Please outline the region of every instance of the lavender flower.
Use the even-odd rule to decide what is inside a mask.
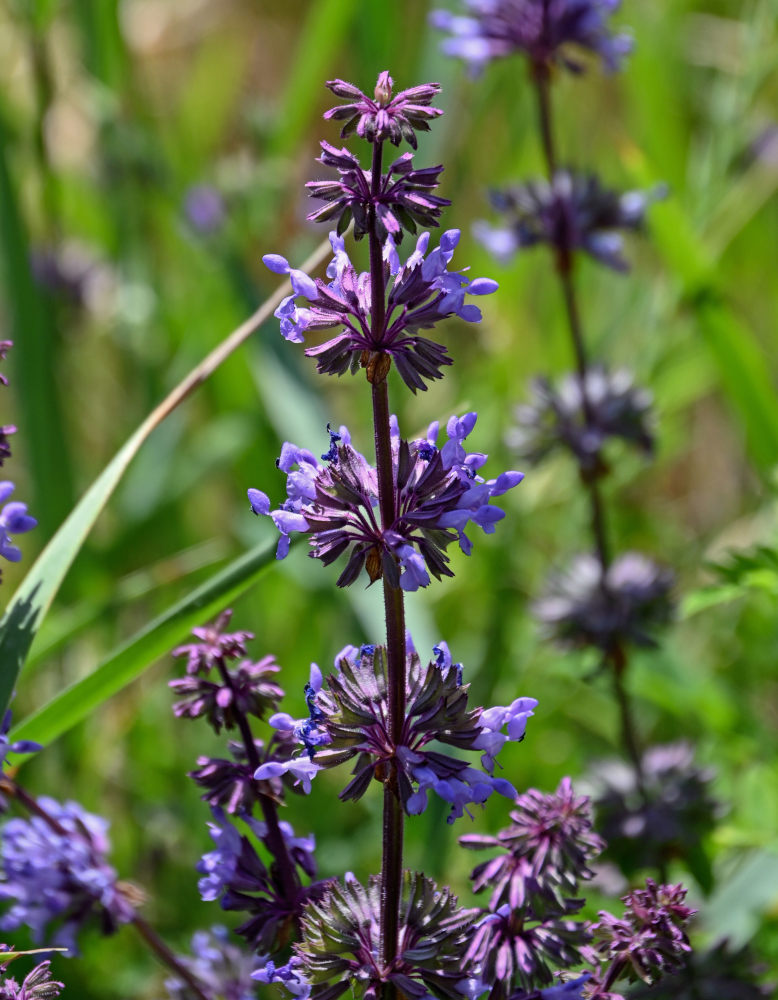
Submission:
[[[19,740],[11,743],[8,738],[8,734],[10,729],[12,718],[12,712],[9,708],[4,714],[0,728],[0,769],[4,768],[8,761],[7,756],[9,753],[22,754],[27,754],[36,752],[42,750],[42,745],[34,741],[28,740]]]
[[[499,259],[507,260],[520,249],[544,242],[554,249],[563,266],[567,266],[575,251],[583,251],[616,271],[625,272],[629,266],[623,255],[624,240],[619,230],[641,230],[648,205],[664,194],[664,188],[658,187],[649,192],[631,191],[620,194],[605,188],[595,175],[557,169],[551,182],[541,179],[492,193],[491,198],[494,208],[505,217],[506,225],[494,228],[482,221],[474,227],[474,233],[481,243]]]
[[[11,535],[21,534],[31,530],[37,525],[37,519],[27,514],[27,505],[20,502],[15,502],[4,503],[13,492],[16,486],[10,481],[2,481],[0,485],[0,504],[5,503],[0,514],[0,556],[11,562],[17,562],[21,560],[22,556],[21,550],[12,542]]]
[[[397,147],[404,138],[412,148],[417,149],[416,131],[429,131],[429,121],[441,115],[443,111],[430,105],[440,90],[440,85],[436,83],[423,84],[400,92],[392,96],[393,81],[387,70],[379,74],[372,100],[354,85],[338,79],[326,82],[326,86],[338,97],[348,102],[326,111],[323,118],[345,121],[341,131],[341,139],[355,133],[370,143],[378,143],[389,140]]]
[[[322,900],[309,904],[303,914],[301,943],[295,946],[297,961],[294,970],[297,981],[292,991],[296,996],[303,982],[309,983],[311,1000],[335,1000],[350,988],[356,1000],[379,997],[384,984],[392,983],[402,995],[421,999],[430,990],[435,996],[459,997],[458,987],[465,979],[462,969],[462,955],[476,911],[459,909],[455,896],[416,872],[404,871],[399,913],[398,954],[384,966],[379,961],[380,932],[381,878],[371,875],[366,888],[350,875],[342,883],[333,883]]]
[[[641,788],[637,787],[634,768],[615,760],[604,762],[597,767],[592,782],[597,790],[595,800],[598,825],[608,844],[608,856],[616,861],[623,872],[630,875],[641,869],[663,867],[673,858],[699,856],[701,842],[714,826],[721,810],[711,793],[712,771],[695,765],[693,748],[689,744],[681,742],[647,748],[641,758]],[[704,881],[701,871],[696,870],[697,879]]]
[[[186,193],[184,204],[184,213],[192,228],[203,235],[211,234],[219,230],[225,221],[225,205],[221,194],[217,189],[209,185],[200,184],[190,187]]]
[[[603,579],[599,561],[593,555],[579,554],[566,570],[551,577],[545,595],[535,602],[534,614],[548,634],[561,644],[574,647],[595,646],[608,653],[627,642],[642,646],[655,646],[654,631],[671,619],[673,611],[671,594],[674,578],[670,571],[659,567],[646,557],[631,551],[618,557],[609,567]]]
[[[224,910],[246,911],[250,917],[236,929],[258,952],[272,952],[285,944],[304,904],[324,892],[324,883],[318,883],[305,887],[299,885],[296,894],[290,898],[286,892],[275,867],[267,868],[246,836],[241,835],[220,809],[213,809],[214,822],[208,825],[217,849],[204,855],[196,868],[202,876],[198,885],[203,900],[220,900]],[[290,824],[282,822],[280,828],[292,860],[312,877],[316,869],[313,853],[314,837],[297,838]],[[242,819],[260,842],[267,844],[268,830],[266,825],[245,814]]]
[[[589,797],[576,797],[569,778],[563,778],[556,792],[547,796],[535,789],[530,789],[516,799],[515,808],[510,815],[512,824],[494,836],[469,834],[459,838],[460,845],[472,849],[499,848],[502,852],[498,856],[477,866],[472,873],[473,888],[476,893],[488,888],[492,891],[489,908],[496,911],[501,904],[508,904],[514,909],[523,906],[534,893],[544,893],[552,901],[561,899],[561,891],[576,894],[580,880],[590,879],[592,875],[588,865],[604,848],[604,842],[593,830]]]
[[[451,418],[447,425],[448,440],[440,450],[437,446],[438,424],[431,425],[426,439],[409,442],[400,439],[395,422],[392,443],[395,474],[395,521],[382,530],[376,518],[378,491],[376,470],[351,445],[347,428],[341,428],[336,460],[320,464],[312,453],[286,442],[277,465],[287,476],[287,500],[282,507],[271,512],[268,496],[255,488],[247,491],[253,512],[271,516],[281,534],[276,558],[285,558],[289,548],[289,534],[298,532],[310,535],[311,555],[328,565],[348,549],[349,559],[336,584],[343,587],[353,582],[365,566],[372,583],[385,575],[391,584],[410,592],[429,584],[431,577],[453,576],[445,550],[457,538],[462,551],[469,555],[472,545],[464,530],[471,521],[490,534],[505,512],[489,503],[521,482],[523,473],[510,471],[485,482],[477,473],[487,459],[482,453],[466,453],[463,444],[475,425],[477,414],[473,413]]]
[[[372,779],[388,780],[395,764],[399,798],[407,814],[419,814],[426,808],[428,792],[433,791],[451,806],[448,821],[461,817],[471,804],[482,804],[494,791],[514,798],[515,790],[507,780],[493,777],[496,754],[508,740],[521,741],[537,701],[527,697],[515,699],[510,706],[485,709],[467,709],[467,686],[462,685],[457,670],[431,662],[424,668],[416,652],[408,655],[406,665],[406,714],[399,746],[394,744],[389,734],[387,714],[387,671],[385,647],[372,646],[340,655],[335,672],[327,678],[327,690],[322,689],[322,674],[314,664],[307,687],[310,719],[297,721],[284,712],[269,719],[272,726],[295,734],[317,768],[335,767],[356,757],[353,778],[339,796],[345,800],[362,798]],[[482,771],[461,759],[428,747],[432,743],[481,752]],[[254,776],[262,779],[270,773],[266,764]]]
[[[327,269],[328,283],[292,268],[286,258],[275,254],[264,255],[263,261],[273,273],[290,274],[294,293],[282,301],[274,315],[280,319],[281,333],[288,341],[303,342],[304,331],[344,327],[335,337],[318,346],[306,348],[306,355],[317,358],[317,370],[321,373],[342,375],[350,367],[353,373],[361,366],[366,368],[370,381],[384,379],[392,359],[404,381],[413,392],[426,389],[425,381],[442,377],[440,368],[451,363],[445,347],[419,335],[419,330],[431,328],[452,314],[467,322],[481,322],[481,312],[475,305],[465,302],[465,295],[488,295],[497,289],[497,283],[487,278],[470,280],[464,273],[448,269],[460,237],[459,229],[442,233],[439,246],[427,254],[430,233],[424,232],[419,237],[415,248],[402,267],[392,238],[385,242],[384,255],[392,281],[388,294],[383,329],[375,330],[371,315],[371,281],[369,272],[357,273],[346,251],[343,239],[333,232],[329,235],[335,256]],[[299,308],[294,300],[300,295],[308,300],[308,306]]]
[[[230,934],[224,926],[214,926],[208,931],[199,931],[193,935],[191,945],[192,956],[177,956],[182,965],[201,983],[204,991],[209,996],[223,1000],[257,1000],[251,972],[256,964],[256,956],[230,940]],[[170,1000],[197,1000],[189,984],[171,977],[164,982]]]
[[[278,983],[289,993],[300,1000],[307,1000],[311,991],[311,985],[307,980],[302,969],[302,961],[297,956],[293,956],[285,966],[278,966],[271,960],[251,974],[253,979],[266,984]]]
[[[218,734],[223,726],[229,729],[234,728],[242,716],[251,715],[261,719],[268,711],[276,708],[278,702],[283,696],[283,690],[269,678],[281,669],[270,655],[257,662],[243,660],[232,670],[225,669],[230,681],[220,683],[189,673],[183,678],[171,680],[168,686],[183,699],[173,705],[173,712],[178,717],[196,718],[206,716],[210,724]]]
[[[50,961],[46,960],[33,968],[20,984],[12,977],[5,977],[0,984],[0,1000],[50,1000],[57,997],[64,988],[64,984],[51,979]],[[0,962],[0,973],[4,974],[9,962]],[[3,952],[10,950],[6,945],[1,945],[0,950],[0,960]]]
[[[227,746],[233,759],[215,758],[200,755],[197,760],[197,769],[187,774],[205,791],[202,797],[211,807],[221,807],[231,814],[250,813],[258,799],[260,788],[253,776],[255,768],[248,762],[245,744],[241,742],[230,741]],[[254,745],[261,759],[264,755],[264,744],[259,740],[255,740]],[[277,789],[269,789],[271,796],[275,798],[280,792],[280,781]]]
[[[577,374],[566,374],[554,388],[547,378],[536,378],[532,384],[532,401],[516,408],[517,425],[508,436],[508,442],[521,456],[536,463],[558,448],[564,448],[573,454],[585,479],[608,471],[601,454],[608,438],[620,438],[634,445],[646,454],[651,455],[654,443],[651,422],[652,394],[635,386],[631,375],[622,369],[609,373],[603,367],[592,367],[587,372],[583,383]],[[584,392],[586,401],[586,412],[584,408]]]
[[[172,651],[173,657],[187,656],[186,670],[188,674],[208,673],[219,660],[236,659],[246,655],[245,642],[254,637],[252,633],[245,631],[230,633],[223,632],[230,622],[232,609],[224,610],[212,625],[194,628],[191,633],[200,641],[180,646]]]
[[[362,169],[359,160],[345,148],[339,150],[325,142],[321,142],[322,154],[317,161],[326,166],[335,168],[340,175],[339,180],[310,181],[306,185],[311,198],[323,200],[325,204],[307,216],[309,221],[324,222],[337,218],[337,235],[343,234],[353,218],[355,238],[360,239],[369,231],[371,207],[375,209],[376,232],[383,244],[390,235],[397,244],[401,241],[403,229],[415,234],[417,223],[423,226],[436,226],[443,207],[451,202],[432,193],[438,185],[442,165],[414,170],[412,153],[406,153],[393,162],[381,177],[380,190],[375,194],[371,193],[371,171]]]
[[[613,34],[608,18],[620,5],[620,0],[465,0],[465,8],[470,16],[456,16],[446,10],[435,11],[431,18],[433,25],[451,34],[441,45],[446,54],[464,59],[476,73],[490,61],[519,52],[525,54],[536,69],[558,63],[573,72],[582,72],[583,66],[577,55],[572,54],[577,50],[589,51],[600,58],[606,70],[616,71],[633,46],[630,37],[624,33]]]
[[[658,885],[649,877],[644,890],[636,890],[623,897],[626,907],[625,915],[621,920],[604,911],[599,912],[600,920],[592,926],[594,943],[587,951],[587,961],[608,969],[608,982],[615,981],[614,968],[619,968],[619,976],[626,976],[630,982],[640,980],[651,985],[663,972],[678,968],[684,956],[691,950],[684,927],[696,911],[685,905],[686,890],[680,885]],[[593,977],[585,991],[585,997],[603,997],[608,994],[600,992],[601,978]]]
[[[526,991],[553,983],[552,966],[570,967],[580,961],[580,950],[590,938],[586,925],[580,921],[570,920],[556,914],[546,915],[538,921],[531,912],[505,904],[484,916],[471,930],[464,962],[478,967],[480,980],[491,987],[490,1000],[502,1000],[509,995],[511,984],[514,980]],[[580,900],[580,906],[567,906],[567,912],[573,912],[583,904]]]
[[[75,802],[60,803],[48,798],[40,798],[39,805],[56,826],[37,815],[27,820],[15,818],[8,821],[2,831],[0,898],[12,901],[12,906],[0,919],[0,930],[13,930],[23,925],[30,927],[37,942],[48,939],[76,953],[76,933],[92,915],[98,916],[104,933],[113,933],[119,924],[132,921],[135,915],[126,890],[118,883],[116,872],[105,859],[110,846],[106,834],[108,824],[106,820],[86,812]]]

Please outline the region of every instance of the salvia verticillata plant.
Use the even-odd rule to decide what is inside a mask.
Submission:
[[[311,182],[308,192],[321,203],[309,218],[335,222],[326,279],[312,276],[275,252],[263,258],[271,272],[288,275],[293,289],[276,311],[284,338],[301,343],[322,374],[364,375],[372,403],[374,458],[358,452],[346,427],[330,428],[323,454],[286,442],[277,464],[286,477],[286,499],[271,502],[274,484],[247,490],[252,512],[271,517],[280,535],[276,557],[284,559],[297,533],[308,537],[309,555],[327,565],[339,561],[338,586],[379,583],[387,622],[384,641],[342,648],[327,675],[314,663],[303,692],[286,696],[273,656],[250,657],[250,632],[232,629],[230,610],[174,651],[184,675],[170,682],[177,718],[204,721],[227,742],[223,756],[200,756],[191,775],[210,811],[212,848],[197,863],[201,897],[239,915],[235,938],[217,926],[194,937],[191,956],[175,955],[139,915],[140,891],[121,881],[108,859],[107,823],[75,803],[30,797],[12,777],[3,775],[2,790],[26,815],[8,820],[0,842],[0,895],[11,902],[0,929],[29,926],[39,938],[60,940],[72,951],[87,921],[108,933],[131,923],[172,972],[167,991],[174,1000],[247,1000],[255,983],[275,984],[294,997],[334,1000],[347,992],[368,1000],[458,1000],[619,999],[616,984],[655,981],[679,966],[689,949],[685,928],[691,915],[682,886],[649,881],[625,896],[622,917],[602,911],[594,924],[583,918],[580,890],[604,844],[592,826],[588,799],[576,795],[568,778],[550,796],[533,789],[520,793],[498,769],[504,744],[522,741],[538,701],[517,692],[508,705],[473,706],[464,669],[442,641],[431,650],[416,650],[405,624],[405,596],[453,574],[448,548],[454,543],[469,557],[475,528],[491,534],[506,512],[494,503],[522,482],[518,470],[486,474],[487,454],[466,450],[478,416],[473,412],[448,417],[443,440],[436,422],[421,439],[404,435],[391,410],[388,377],[393,366],[409,391],[423,390],[453,362],[436,327],[449,316],[476,323],[482,315],[469,297],[495,293],[496,282],[451,267],[460,232],[446,229],[435,245],[420,225],[435,227],[448,201],[436,194],[442,167],[417,167],[407,152],[385,165],[385,145],[417,147],[416,135],[442,114],[433,104],[440,87],[429,83],[395,93],[391,75],[382,72],[371,96],[341,79],[327,84],[340,102],[324,116],[342,123],[341,137],[368,143],[369,161],[324,142],[320,162],[338,178]],[[319,878],[313,838],[280,818],[287,795],[310,792],[320,770],[349,765],[340,799],[359,799],[380,787],[383,799],[381,872]],[[495,836],[465,835],[464,847],[494,852],[472,872],[474,891],[487,905],[463,906],[449,888],[406,866],[403,829],[436,796],[446,803],[450,824],[469,816],[495,793],[511,800],[510,824]],[[589,47],[614,64],[625,44],[607,31],[607,5],[567,5],[554,44],[528,24],[526,45],[540,58],[573,67],[567,44]],[[603,655],[654,626],[658,611],[647,615],[629,580],[652,592],[652,576],[635,560],[614,577],[626,594],[621,621],[601,626]],[[369,270],[357,271],[345,245],[351,223],[355,237],[368,243]],[[621,409],[640,423],[640,397],[620,384]],[[603,416],[598,434],[611,436],[615,418]],[[37,749],[8,743],[9,752]]]
[[[553,453],[566,453],[576,465],[587,502],[592,547],[554,570],[532,607],[543,634],[562,647],[591,650],[610,675],[620,715],[622,743],[633,773],[632,785],[641,805],[608,792],[599,807],[611,851],[629,877],[648,865],[664,880],[669,858],[685,856],[697,876],[702,871],[700,838],[711,829],[716,811],[700,791],[699,773],[690,755],[682,754],[673,766],[673,786],[699,790],[692,798],[663,794],[664,782],[654,773],[662,750],[643,749],[626,681],[632,649],[655,647],[661,630],[673,619],[673,573],[645,554],[616,548],[606,494],[612,442],[619,441],[649,459],[653,455],[655,434],[651,395],[625,369],[613,369],[591,358],[579,301],[579,259],[583,253],[615,273],[629,270],[624,234],[642,230],[648,205],[664,193],[661,185],[650,191],[613,191],[594,172],[561,165],[558,151],[552,89],[561,70],[579,73],[597,61],[608,71],[618,70],[631,45],[630,37],[612,23],[620,0],[466,0],[464,14],[436,11],[432,21],[447,33],[442,49],[479,70],[495,59],[517,55],[525,62],[535,105],[546,176],[514,184],[491,195],[498,221],[477,223],[474,235],[502,262],[542,244],[550,253],[565,312],[575,370],[556,379],[541,376],[532,383],[530,400],[519,405],[508,441],[523,459],[535,464]]]

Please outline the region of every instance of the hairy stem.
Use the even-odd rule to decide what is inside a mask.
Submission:
[[[392,769],[384,784],[381,890],[381,939],[380,960],[383,968],[389,966],[397,955],[400,899],[402,880],[403,832],[403,814],[397,791],[396,769]],[[390,739],[396,746],[400,741],[405,712],[405,619],[402,589],[392,587],[384,575],[383,588],[387,638],[388,726]],[[373,417],[380,514],[382,530],[389,531],[396,518],[395,488],[391,444],[390,415],[386,370],[377,365],[372,382]],[[371,286],[371,333],[375,343],[381,342],[385,320],[385,275],[381,244],[377,230],[375,207],[369,209],[369,239]],[[373,148],[371,186],[374,196],[379,192],[381,180],[382,144],[375,141]],[[387,983],[384,988],[384,1000],[391,1000],[397,994],[394,985]]]
[[[284,895],[290,903],[298,896],[299,884],[296,870],[280,828],[276,804],[273,799],[259,792],[258,799],[267,828],[267,847],[275,859]],[[232,693],[233,699],[232,706],[245,748],[248,761],[253,771],[260,767],[261,762],[258,754],[249,722],[245,714],[237,709],[237,694],[233,680],[222,657],[219,657],[216,662],[220,674],[224,683]]]
[[[583,414],[587,429],[594,426],[594,416],[586,385],[590,364],[587,354],[574,281],[573,254],[569,247],[558,248],[555,256],[556,272],[562,290],[569,333],[574,353],[577,373],[579,379]],[[628,664],[625,650],[620,646],[605,656],[612,670],[614,687],[621,720],[621,731],[625,749],[634,768],[636,783],[644,802],[647,802],[641,753],[631,708],[623,677]],[[550,70],[546,62],[532,67],[532,78],[536,93],[539,124],[548,179],[552,184],[558,161],[554,139],[553,116],[550,89]],[[600,568],[601,587],[605,590],[606,575],[611,562],[608,534],[606,512],[596,475],[581,475],[581,479],[589,498],[591,531]]]

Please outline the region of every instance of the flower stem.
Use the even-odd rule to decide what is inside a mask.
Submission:
[[[397,954],[400,900],[402,879],[403,837],[404,819],[397,789],[397,773],[394,765],[384,784],[381,887],[381,937],[380,960],[384,969],[391,965]],[[392,586],[383,576],[383,589],[387,639],[388,728],[390,740],[395,746],[400,743],[405,713],[405,620],[403,591]],[[388,531],[395,521],[396,511],[387,375],[389,367],[377,366],[373,370],[378,373],[371,381],[375,445],[379,500],[382,530]],[[377,230],[375,206],[371,206],[369,213],[369,239],[371,286],[371,331],[374,342],[380,342],[385,320],[385,275],[381,244]],[[373,146],[371,186],[374,196],[379,192],[381,180],[382,143],[376,141]],[[397,994],[394,985],[385,983],[383,1000],[390,1000]]]
[[[559,247],[555,256],[555,270],[562,289],[568,328],[573,348],[580,387],[582,410],[587,429],[594,426],[594,414],[587,390],[587,376],[590,369],[575,288],[573,270],[574,258],[570,247]],[[620,645],[606,654],[606,661],[611,665],[615,693],[620,715],[622,737],[625,749],[634,769],[636,784],[643,800],[647,804],[642,758],[631,708],[623,677],[628,664],[626,652]],[[536,93],[539,124],[546,167],[549,183],[553,184],[558,162],[554,138],[553,117],[550,89],[550,67],[545,63],[533,64],[532,77]],[[601,588],[606,592],[606,575],[611,562],[605,507],[596,475],[580,475],[589,498],[591,529],[600,570]]]
[[[291,903],[296,899],[299,889],[299,882],[295,866],[291,858],[279,824],[276,803],[268,796],[258,792],[258,799],[267,828],[267,847],[275,859],[285,898]],[[254,772],[261,764],[249,722],[245,714],[237,709],[238,699],[233,680],[221,656],[216,661],[221,678],[232,694],[232,708],[241,734],[249,764]]]

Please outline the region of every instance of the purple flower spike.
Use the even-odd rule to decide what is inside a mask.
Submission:
[[[309,221],[323,222],[337,219],[337,233],[343,233],[353,218],[355,238],[360,239],[369,231],[370,208],[374,208],[378,236],[382,243],[388,240],[393,244],[400,242],[404,230],[415,234],[417,224],[424,226],[437,226],[441,210],[451,202],[432,193],[438,186],[442,165],[414,170],[411,153],[405,153],[390,165],[386,173],[382,175],[378,192],[372,192],[370,171],[362,169],[359,160],[345,148],[338,150],[325,142],[321,142],[322,152],[319,162],[338,171],[340,178],[336,180],[311,181],[306,184],[310,196],[326,203],[308,215]]]
[[[321,883],[298,887],[295,895],[286,894],[279,884],[273,869],[268,870],[248,837],[240,833],[220,810],[213,809],[214,822],[208,825],[217,850],[205,854],[196,867],[202,877],[198,884],[203,900],[219,900],[223,909],[247,912],[249,918],[235,930],[259,953],[274,952],[284,945],[306,902],[320,897],[326,887]],[[313,838],[297,838],[289,823],[281,823],[281,831],[292,859],[309,875],[316,873],[312,853],[314,845]],[[268,827],[246,815],[241,818],[254,836],[267,847]]]
[[[369,97],[353,85],[338,79],[325,83],[334,95],[348,102],[326,111],[323,118],[345,121],[341,131],[341,139],[354,133],[371,143],[389,141],[397,147],[404,138],[412,148],[417,149],[416,131],[429,131],[429,121],[440,116],[443,110],[430,106],[440,90],[440,85],[436,83],[423,84],[400,92],[392,97],[393,81],[388,72],[384,71],[379,75],[373,97]]]
[[[583,476],[588,480],[604,474],[609,469],[602,454],[606,444],[612,438],[620,438],[650,457],[653,451],[652,397],[650,393],[636,386],[630,374],[623,369],[610,372],[600,366],[592,366],[587,372],[583,384],[589,419],[584,411],[581,379],[578,374],[569,374],[561,378],[555,387],[547,378],[536,378],[531,385],[531,401],[516,408],[517,426],[509,433],[508,442],[523,457],[536,463],[559,448],[567,449],[577,460]]]
[[[673,574],[639,553],[627,552],[617,557],[603,576],[599,562],[592,554],[577,555],[567,568],[551,575],[544,595],[534,603],[533,610],[545,633],[563,646],[578,647],[594,646],[608,653],[627,643],[648,647],[656,646],[655,632],[672,619],[674,608],[672,598]]]
[[[530,789],[516,799],[514,810],[510,813],[511,825],[494,836],[471,834],[460,837],[460,845],[470,849],[498,848],[500,852],[496,857],[477,866],[471,874],[474,891],[492,890],[488,907],[494,910],[504,903],[516,907],[525,905],[529,898],[542,896],[547,906],[560,904],[564,893],[577,894],[580,881],[591,878],[593,874],[588,865],[604,848],[604,842],[593,830],[589,798],[575,796],[569,777],[564,778],[555,793],[546,795],[535,789]]]
[[[383,330],[373,330],[371,314],[371,281],[369,272],[357,272],[345,250],[342,238],[334,231],[329,237],[335,256],[327,268],[328,284],[317,278],[314,290],[294,291],[308,300],[308,306],[297,306],[294,295],[286,297],[275,312],[283,337],[294,342],[303,342],[305,332],[341,327],[336,336],[320,345],[306,348],[306,354],[316,359],[318,372],[340,375],[366,366],[370,381],[379,381],[387,375],[388,361],[394,361],[400,375],[413,392],[426,389],[426,382],[442,377],[441,368],[451,363],[445,347],[420,335],[420,331],[431,328],[444,319],[455,315],[467,322],[480,322],[481,310],[464,300],[468,294],[485,295],[496,291],[497,282],[482,278],[471,281],[463,272],[448,269],[460,235],[458,229],[442,233],[440,244],[427,255],[429,232],[422,233],[404,265],[395,264],[395,252],[389,252],[391,274]],[[264,261],[282,274],[289,266],[284,257],[268,254]]]
[[[133,920],[135,912],[126,892],[106,858],[110,846],[107,836],[108,823],[100,817],[87,813],[75,802],[60,803],[48,798],[40,798],[40,807],[59,825],[57,830],[39,815],[27,820],[15,818],[7,822],[2,832],[0,896],[12,904],[0,920],[0,931],[14,930],[23,925],[29,926],[36,941],[48,941],[77,953],[76,934],[91,915],[99,918],[104,933],[113,933],[118,925]]]
[[[468,16],[457,16],[446,10],[434,11],[430,23],[449,34],[441,46],[445,54],[463,59],[477,73],[490,61],[519,52],[527,56],[534,66],[547,68],[552,64],[558,64],[577,74],[584,69],[574,50],[588,51],[599,57],[607,71],[615,71],[632,48],[631,38],[624,33],[614,34],[608,22],[611,15],[620,5],[620,0],[463,0]]]
[[[595,942],[586,952],[587,960],[601,969],[599,975],[592,978],[591,989],[586,991],[592,998],[608,995],[596,992],[609,967],[616,963],[623,967],[622,974],[632,982],[640,980],[650,985],[666,971],[677,969],[691,949],[685,929],[695,910],[685,905],[686,890],[680,885],[659,885],[649,878],[644,890],[636,890],[623,897],[626,907],[624,917],[619,919],[604,911],[599,912],[600,921],[592,926]]]
[[[661,185],[648,192],[632,191],[620,194],[604,187],[595,175],[558,170],[551,181],[538,180],[492,193],[491,199],[495,209],[504,216],[505,224],[495,229],[482,221],[474,226],[475,237],[498,259],[506,260],[522,249],[544,242],[553,248],[564,266],[568,266],[571,256],[577,251],[582,251],[614,270],[625,273],[630,268],[623,254],[624,241],[621,231],[638,231],[642,229],[646,210],[652,202],[664,196],[665,188]]]
[[[232,616],[232,609],[224,610],[212,625],[194,628],[191,633],[200,641],[176,647],[172,652],[173,657],[187,656],[186,672],[190,674],[208,673],[220,659],[227,660],[237,659],[246,655],[245,641],[254,638],[252,633],[245,631],[227,633],[223,631],[228,625]]]
[[[484,750],[483,737],[523,713],[526,719],[538,703],[532,698],[517,699],[511,707],[487,711],[467,709],[467,686],[462,684],[462,664],[453,664],[447,647],[443,644],[435,648],[437,659],[424,667],[415,651],[406,655],[406,713],[400,745],[394,745],[387,728],[385,696],[387,685],[385,648],[380,646],[345,647],[336,663],[336,672],[327,678],[327,687],[314,691],[310,684],[306,687],[310,716],[306,733],[299,733],[301,723],[282,713],[270,720],[273,726],[298,733],[297,741],[307,747],[313,741],[316,768],[331,768],[356,758],[352,779],[340,795],[344,799],[360,799],[373,779],[384,780],[392,771],[392,761],[396,763],[399,794],[404,809],[409,815],[423,813],[431,790],[451,806],[448,823],[470,812],[469,805],[481,805],[495,792],[515,799],[516,791],[508,781],[493,777],[494,756],[508,739],[522,737],[499,734],[499,746],[492,746],[491,766],[480,771],[467,760],[427,748],[429,744],[445,744],[466,751]],[[280,774],[283,764],[263,765],[256,778]]]
[[[26,533],[36,527],[38,521],[33,517],[27,514],[27,504],[13,501],[5,504],[0,512],[0,556],[11,562],[17,562],[21,560],[22,556],[21,550],[12,542],[11,535]],[[0,485],[0,503],[4,502],[14,491],[15,486],[11,481],[2,481]]]
[[[382,529],[377,517],[378,491],[376,470],[347,441],[348,431],[341,427],[340,442],[333,442],[322,464],[309,452],[285,443],[277,467],[287,473],[287,499],[281,508],[268,511],[269,503],[261,491],[249,490],[253,511],[271,516],[281,535],[276,558],[284,558],[288,551],[290,532],[310,535],[311,556],[328,565],[346,551],[350,557],[337,582],[339,587],[351,584],[365,567],[372,583],[386,574],[391,583],[409,592],[428,585],[431,577],[452,576],[445,549],[458,538],[461,550],[469,555],[472,543],[464,531],[471,521],[489,535],[505,512],[489,503],[523,481],[523,473],[511,471],[486,481],[477,472],[487,459],[482,453],[467,453],[463,443],[475,425],[477,413],[449,419],[447,430],[449,439],[440,451],[432,441],[437,439],[437,423],[431,428],[427,438],[408,442],[393,435],[393,453],[396,489],[394,523]]]

